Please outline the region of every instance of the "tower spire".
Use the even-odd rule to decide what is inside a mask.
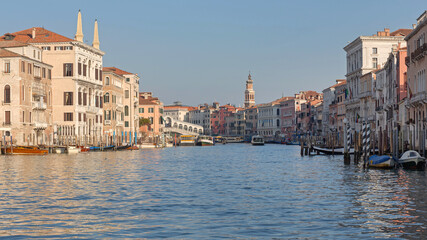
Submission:
[[[83,35],[84,37],[82,30],[82,24],[81,11],[79,10],[78,14],[77,25],[77,29],[75,37],[75,40],[82,42],[83,42]]]
[[[92,46],[97,49],[99,49],[99,44],[100,44],[99,40],[98,29],[98,25],[97,20],[96,18],[94,25],[94,36]]]

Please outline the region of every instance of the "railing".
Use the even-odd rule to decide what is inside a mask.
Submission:
[[[45,110],[47,108],[47,104],[43,102],[32,102],[32,106],[33,110]]]
[[[427,51],[427,43],[424,43],[424,44],[417,48],[411,55],[411,60],[413,61],[418,60],[424,57],[424,52]]]
[[[2,125],[5,126],[10,126],[11,124],[11,122],[3,122]]]
[[[47,128],[48,124],[43,122],[34,122],[34,129],[37,129],[42,130]]]
[[[111,125],[111,120],[104,120],[104,125]]]
[[[375,111],[379,112],[377,111],[382,111],[383,109],[383,105],[380,105],[376,107],[375,110]]]

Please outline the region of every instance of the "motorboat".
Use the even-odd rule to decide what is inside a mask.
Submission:
[[[214,142],[213,137],[205,135],[201,135],[198,137],[197,144],[199,146],[213,146],[214,144]]]
[[[42,149],[38,147],[34,146],[16,146],[10,147],[10,146],[2,149],[2,153],[4,154],[11,155],[44,155],[48,154],[48,150],[46,149]]]
[[[385,168],[387,169],[394,168],[396,164],[396,162],[392,156],[386,155],[371,155],[373,156],[369,157],[368,163],[368,167],[373,168]]]
[[[254,135],[256,136],[252,136],[251,143],[253,145],[264,145],[264,137],[259,135]]]
[[[399,165],[401,165],[404,169],[423,170],[425,169],[426,165],[426,159],[419,154],[418,152],[413,150],[409,150],[404,153],[398,161]]]
[[[75,154],[80,152],[80,148],[79,148],[75,146],[69,146],[66,148],[66,152],[69,154]]]
[[[179,146],[194,146],[196,145],[196,141],[195,136],[191,135],[181,135],[180,138]]]

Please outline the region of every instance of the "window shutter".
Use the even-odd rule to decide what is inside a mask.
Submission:
[[[98,69],[95,68],[95,79],[98,80]]]
[[[64,105],[66,105],[66,92],[64,92],[63,97],[64,100],[63,101]]]
[[[67,113],[64,113],[64,121],[67,121]]]
[[[71,76],[73,76],[73,71],[74,73],[73,68],[73,63],[70,63],[71,73],[70,77]]]
[[[78,66],[78,75],[81,75],[81,71],[82,65],[79,61]]]
[[[66,76],[66,64],[63,64],[63,76]]]
[[[103,70],[99,69],[99,73],[100,79],[98,79],[102,81],[102,71]]]

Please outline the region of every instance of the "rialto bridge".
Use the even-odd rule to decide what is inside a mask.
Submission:
[[[170,117],[166,117],[165,120],[164,118],[165,122],[164,132],[175,133],[177,133],[183,135],[194,135],[196,136],[200,134],[203,134],[203,126],[186,122],[180,121],[173,119]]]

